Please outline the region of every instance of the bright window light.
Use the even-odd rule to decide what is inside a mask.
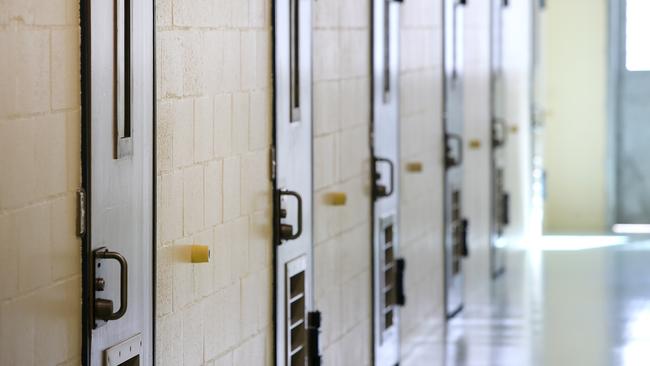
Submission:
[[[556,235],[546,235],[538,238],[533,244],[535,248],[545,251],[573,251],[593,249],[607,247],[622,245],[628,243],[628,238],[625,236],[616,236],[608,235],[604,236]]]
[[[646,224],[615,224],[612,229],[613,232],[619,234],[650,234],[650,225]]]
[[[648,36],[650,33],[650,6],[650,1],[646,0],[626,0],[626,68],[630,71],[650,71],[650,48],[648,40]]]

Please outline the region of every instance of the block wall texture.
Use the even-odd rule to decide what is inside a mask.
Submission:
[[[272,189],[269,177],[269,159],[272,125],[272,63],[271,0],[156,0],[157,69],[157,207],[158,211],[157,242],[156,356],[158,365],[263,365],[272,363],[272,238],[271,217]],[[207,244],[212,252],[210,264],[190,264],[188,244]]]
[[[400,200],[401,220],[401,253],[406,259],[405,287],[407,296],[407,304],[402,311],[402,323],[403,351],[407,352],[411,337],[417,334],[421,324],[442,321],[443,307],[443,173],[442,78],[442,0],[411,0],[403,3],[401,9],[400,79],[401,184]],[[424,168],[421,173],[408,172],[407,164],[420,162]]]
[[[76,191],[80,184],[80,91],[79,62],[80,33],[78,0],[41,1],[37,0],[5,0],[0,3],[0,365],[78,365],[81,349],[81,278],[80,240],[76,236]]]
[[[370,129],[370,0],[328,0],[314,2],[314,31],[313,35],[314,65],[314,197],[315,269],[316,305],[323,313],[322,349],[325,365],[369,365],[371,354],[371,218],[369,127]],[[328,205],[329,194],[341,191],[347,195],[347,203],[343,206]]]

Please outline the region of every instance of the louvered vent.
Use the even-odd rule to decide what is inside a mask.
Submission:
[[[394,325],[394,308],[396,304],[397,293],[396,278],[396,271],[394,247],[394,227],[392,221],[383,228],[383,237],[381,243],[382,244],[383,258],[382,262],[384,283],[383,284],[383,302],[382,306],[383,312],[383,330],[387,330]]]
[[[286,325],[287,347],[287,364],[291,366],[304,366],[307,353],[307,345],[306,326],[305,321],[306,317],[305,310],[305,276],[304,259],[298,264],[304,264],[293,270],[295,271],[287,271],[287,307],[286,311],[287,317]]]

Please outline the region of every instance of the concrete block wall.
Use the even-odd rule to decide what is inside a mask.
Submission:
[[[157,243],[156,356],[158,365],[263,365],[272,363],[272,271],[271,182],[269,178],[269,159],[272,125],[272,63],[271,0],[156,0],[157,72],[157,179],[158,239]],[[207,264],[190,264],[188,244],[207,244],[211,251],[211,262]]]
[[[411,336],[415,335],[422,324],[441,321],[443,312],[443,189],[443,169],[442,78],[442,1],[410,0],[401,5],[401,40],[400,75],[401,98],[400,102],[401,134],[401,190],[400,194],[401,224],[401,251],[406,260],[407,265],[405,281],[407,304],[402,311],[402,335],[407,345]],[[411,163],[422,163],[423,169],[420,173],[409,172],[407,166]]]
[[[369,128],[370,124],[370,14],[371,4],[369,0],[328,0],[314,2],[314,31],[313,35],[314,65],[314,194],[315,287],[316,305],[323,313],[322,349],[325,365],[369,365],[372,350],[371,335],[371,216]],[[346,206],[333,206],[328,203],[329,194],[340,191],[347,195]]]
[[[80,34],[78,0],[39,1],[35,0],[4,0],[0,5],[0,365],[26,365],[45,364],[80,365],[81,339],[81,274],[80,241],[76,236],[76,193],[81,177],[80,152]]]

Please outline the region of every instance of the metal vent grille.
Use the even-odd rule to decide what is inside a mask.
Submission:
[[[396,262],[394,250],[394,227],[392,222],[384,227],[382,233],[382,242],[381,240],[383,256],[382,266],[383,274],[383,299],[382,303],[383,317],[383,330],[387,330],[394,325],[394,308],[396,304],[397,295],[396,276]]]
[[[305,263],[304,258],[296,262],[291,262],[296,266],[289,266],[287,273],[286,330],[287,343],[287,364],[293,366],[304,366],[307,354],[306,315],[305,310],[306,306],[305,301]]]

